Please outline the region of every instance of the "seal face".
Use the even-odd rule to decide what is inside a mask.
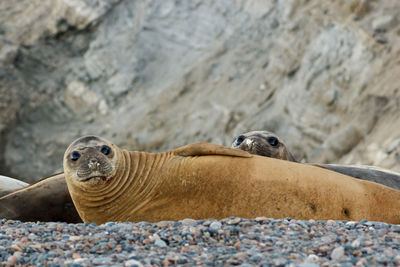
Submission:
[[[69,146],[64,156],[64,164],[69,167],[69,175],[77,181],[82,182],[86,182],[91,181],[93,184],[102,180],[104,181],[110,178],[115,171],[117,159],[117,154],[113,145],[104,140],[94,136],[86,136],[77,140]]]
[[[231,146],[233,148],[240,149],[248,152],[251,154],[291,161],[297,162],[296,161],[292,154],[288,150],[286,146],[280,138],[276,135],[270,132],[266,131],[251,131],[238,136],[234,140]]]

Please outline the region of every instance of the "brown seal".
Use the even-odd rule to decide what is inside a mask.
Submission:
[[[295,159],[289,151],[283,141],[276,135],[268,131],[252,131],[247,133],[242,134],[235,138],[232,144],[232,147],[246,151],[252,154],[257,155],[292,161],[296,161]],[[310,164],[312,165],[320,167],[356,178],[370,181],[378,183],[400,190],[400,174],[387,170],[371,166],[337,165],[339,164]]]
[[[180,220],[186,218],[200,219],[211,218],[219,219],[231,216],[250,218],[261,216],[276,218],[291,217],[297,219],[371,220],[392,223],[400,223],[400,191],[374,183],[360,180],[321,168],[277,159],[251,155],[244,151],[206,143],[193,144],[163,153],[149,153],[124,150],[105,140],[94,136],[87,136],[74,141],[65,152],[63,165],[65,176],[72,199],[83,221],[87,222],[104,223],[108,221],[143,221]]]
[[[278,136],[273,133],[266,131],[253,131],[239,135],[235,138],[231,146],[231,147],[243,150],[248,152],[251,154],[291,161],[297,162],[296,161],[292,154],[288,150],[286,146],[283,142]]]
[[[61,173],[43,179],[37,182],[15,191],[0,198],[0,218],[24,221],[59,221],[73,223],[82,222],[72,202],[63,173]]]
[[[29,185],[29,184],[26,183],[16,179],[0,175],[0,197],[10,193],[20,188],[22,188]]]

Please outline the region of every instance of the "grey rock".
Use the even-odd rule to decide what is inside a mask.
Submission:
[[[216,221],[215,221],[211,223],[209,227],[213,229],[217,230],[221,229],[222,225],[220,222]]]
[[[372,21],[372,27],[374,31],[386,31],[393,25],[395,21],[395,17],[392,15],[385,15],[377,18]]]
[[[154,243],[154,245],[161,247],[167,247],[167,244],[165,243],[166,242],[160,239],[157,239]]]
[[[336,261],[341,259],[344,255],[344,247],[340,246],[338,247],[337,247],[332,251],[330,256],[332,260]]]
[[[136,260],[132,259],[125,261],[124,266],[129,267],[142,267],[143,265],[142,263]]]

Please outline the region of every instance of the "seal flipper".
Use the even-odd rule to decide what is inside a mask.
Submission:
[[[248,158],[253,156],[252,155],[245,151],[237,149],[230,148],[219,145],[208,143],[196,143],[194,144],[190,144],[179,148],[173,151],[175,155],[184,156],[182,157],[197,156],[218,155],[238,157],[244,157]]]

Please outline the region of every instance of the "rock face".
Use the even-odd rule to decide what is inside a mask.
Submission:
[[[236,134],[250,130],[267,129],[281,136],[298,159],[306,161],[354,164],[369,164],[400,171],[400,54],[400,2],[395,0],[382,2],[357,0],[328,3],[315,0],[267,1],[182,1],[36,0],[23,0],[16,4],[9,1],[0,1],[0,173],[30,182],[61,169],[63,153],[70,142],[78,136],[92,134],[108,138],[122,147],[134,150],[162,151],[189,143],[203,141],[228,145]]]

